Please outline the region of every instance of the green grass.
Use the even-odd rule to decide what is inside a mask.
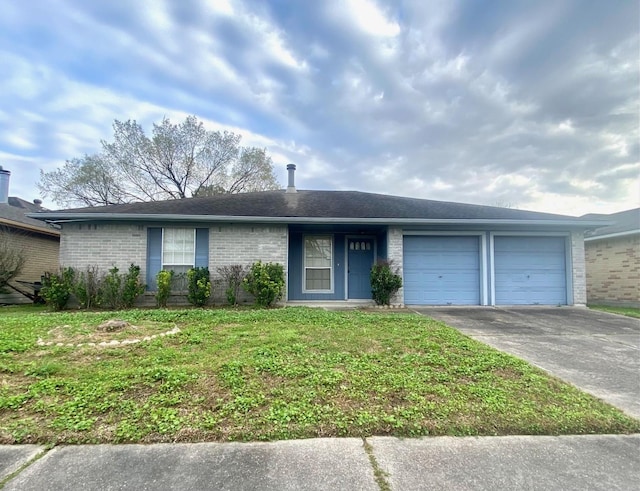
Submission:
[[[41,310],[0,310],[0,443],[127,442],[265,440],[314,437],[388,435],[404,436],[454,435],[624,433],[640,431],[640,423],[608,405],[518,359],[477,342],[436,321],[406,313],[329,312],[317,309],[290,308],[269,310],[133,310],[121,312],[73,312],[51,313]],[[37,339],[85,336],[100,323],[111,318],[123,319],[137,326],[180,326],[180,333],[137,344],[102,347],[37,346]]]
[[[588,307],[592,309],[617,314],[636,318],[640,318],[640,308],[628,307],[617,307],[597,305],[589,305]]]

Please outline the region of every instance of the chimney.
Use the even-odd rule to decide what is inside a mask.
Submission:
[[[295,175],[296,165],[294,164],[288,164],[286,168],[287,168],[288,174],[288,186],[286,190],[287,193],[295,193],[297,192],[295,186]]]
[[[0,204],[4,204],[8,203],[9,185],[10,175],[10,171],[4,169],[0,165]]]

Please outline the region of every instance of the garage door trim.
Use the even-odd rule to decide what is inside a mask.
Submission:
[[[480,272],[479,270],[480,280],[480,305],[488,306],[488,279],[489,279],[487,263],[487,236],[486,232],[480,231],[448,231],[444,230],[432,231],[419,231],[403,230],[403,244],[404,242],[404,236],[445,236],[449,237],[454,236],[474,236],[479,238]]]
[[[554,232],[513,232],[506,231],[502,232],[490,232],[489,247],[490,261],[491,259],[490,278],[491,306],[496,306],[495,269],[495,236],[502,236],[525,237],[561,237],[565,238],[565,270],[566,300],[568,305],[573,305],[573,287],[572,274],[573,264],[571,251],[572,249],[570,242],[570,233]]]

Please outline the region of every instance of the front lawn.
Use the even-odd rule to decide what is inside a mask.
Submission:
[[[628,307],[617,307],[597,305],[589,305],[588,307],[592,309],[622,315],[636,318],[640,318],[640,308]]]
[[[80,312],[50,313],[35,309],[0,309],[0,443],[125,442],[260,440],[339,436],[393,435],[399,436],[612,433],[640,432],[640,422],[521,361],[479,343],[438,322],[417,315],[402,313],[329,312],[305,307],[268,310],[133,310],[122,312]],[[97,329],[98,325],[109,319],[122,319],[131,324],[121,330]]]

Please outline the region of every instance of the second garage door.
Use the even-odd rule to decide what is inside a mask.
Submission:
[[[495,273],[495,303],[499,305],[522,304],[558,305],[567,303],[567,290],[565,256],[565,237],[556,237],[532,236],[528,237],[518,236],[495,236],[494,241]]]
[[[404,291],[405,303],[411,305],[476,305],[480,303],[479,237],[475,236],[405,236],[404,241]]]

